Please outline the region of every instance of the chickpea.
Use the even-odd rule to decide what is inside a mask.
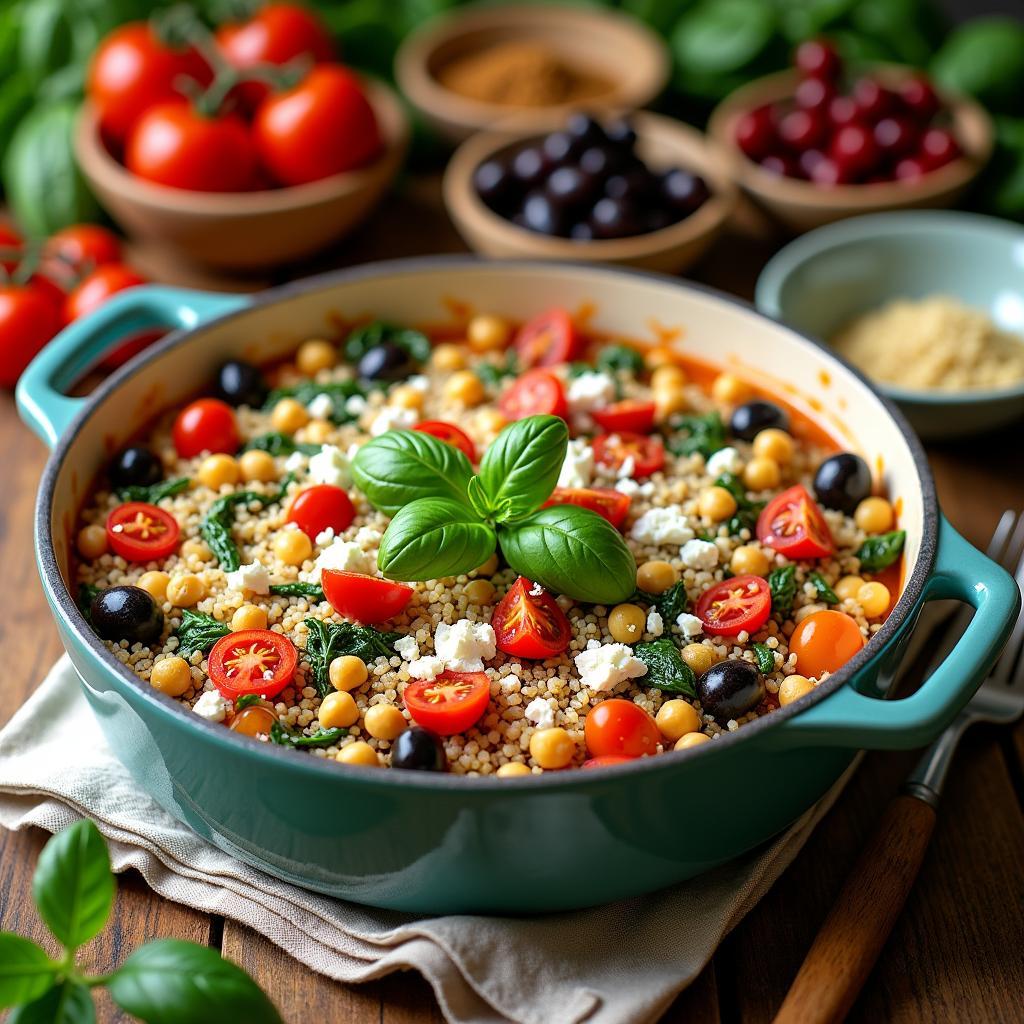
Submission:
[[[682,389],[660,389],[654,392],[655,411],[656,419],[661,422],[676,413],[683,412],[689,407],[685,394]]]
[[[388,404],[400,408],[418,410],[422,408],[424,401],[424,394],[420,389],[407,385],[399,385],[392,390],[388,397]]]
[[[476,425],[479,431],[487,435],[496,435],[508,425],[510,421],[498,410],[489,408],[479,410],[481,411],[477,415]]]
[[[274,722],[278,720],[275,712],[262,705],[255,704],[246,707],[231,719],[230,730],[252,737],[261,736],[269,736]]]
[[[656,367],[651,376],[651,386],[654,391],[669,390],[679,390],[689,381],[685,370],[679,365],[669,363]]]
[[[276,536],[273,542],[273,549],[275,556],[287,565],[300,565],[311,556],[313,548],[312,542],[306,533],[299,529],[287,529]]]
[[[492,576],[497,570],[499,565],[497,554],[493,554],[475,570],[478,576]]]
[[[754,454],[759,458],[772,459],[778,464],[787,464],[791,462],[794,454],[795,447],[793,439],[787,432],[777,428],[768,428],[759,432],[754,438],[753,445]]]
[[[843,577],[838,581],[833,589],[841,601],[851,599],[856,599],[861,588],[866,583],[860,576],[852,575],[848,575]]]
[[[701,493],[698,500],[698,509],[701,515],[707,517],[713,522],[719,522],[727,519],[735,513],[737,508],[736,500],[727,489],[717,486],[712,486]]]
[[[701,675],[719,661],[718,657],[713,648],[705,644],[697,643],[687,644],[680,653],[684,661],[697,676]]]
[[[194,574],[188,573],[171,578],[166,588],[166,598],[174,606],[184,608],[193,606],[206,596],[206,587],[202,580]]]
[[[328,694],[323,700],[318,713],[318,717],[321,728],[325,729],[350,727],[359,720],[359,710],[350,693],[343,691],[336,691]]]
[[[277,469],[274,459],[268,452],[254,449],[244,452],[237,461],[242,479],[247,482],[271,482],[277,478]]]
[[[337,360],[336,348],[324,339],[312,339],[304,342],[297,351],[295,360],[297,368],[301,374],[311,377],[321,371],[334,366]]]
[[[651,560],[640,565],[637,570],[637,588],[653,594],[659,594],[663,593],[679,581],[679,572],[669,563],[662,560]]]
[[[464,370],[452,374],[444,386],[443,395],[446,402],[467,407],[472,407],[481,403],[486,396],[483,384],[477,375],[470,371]]]
[[[351,655],[344,655],[333,659],[329,666],[329,678],[332,685],[337,691],[348,691],[356,688],[364,683],[368,677],[368,670],[366,664],[358,657]]]
[[[778,486],[781,480],[781,470],[779,464],[773,459],[765,457],[755,457],[745,467],[743,471],[743,481],[749,489],[756,491],[768,490]]]
[[[158,604],[162,604],[167,598],[167,589],[170,578],[166,572],[160,571],[148,571],[138,580],[138,586],[150,594]]]
[[[685,734],[698,732],[702,725],[700,718],[696,710],[686,701],[682,699],[671,699],[663,704],[656,715],[656,722],[661,733],[667,740],[674,742]]]
[[[466,364],[465,352],[462,346],[454,343],[441,343],[434,348],[431,355],[431,363],[434,368],[443,371],[455,371],[464,369]]]
[[[559,769],[568,766],[572,761],[576,752],[576,744],[566,730],[560,727],[553,727],[534,732],[530,739],[529,748],[531,756],[542,769]]]
[[[369,707],[364,714],[363,725],[371,737],[384,740],[393,740],[408,726],[403,714],[396,706],[388,704],[377,704]]]
[[[608,631],[615,640],[621,643],[634,643],[642,639],[647,617],[645,612],[638,605],[627,603],[614,606],[608,617]]]
[[[885,498],[877,497],[869,497],[862,500],[858,505],[854,514],[854,518],[856,525],[867,533],[872,534],[884,533],[892,528],[894,517],[893,507]]]
[[[644,360],[647,367],[653,371],[663,366],[679,366],[679,360],[678,355],[672,347],[667,345],[660,345],[648,349],[644,354]]]
[[[753,545],[744,545],[739,547],[734,551],[730,564],[731,571],[736,576],[749,574],[757,576],[764,576],[768,573],[771,563],[769,557],[762,549]]]
[[[531,770],[525,763],[519,762],[506,762],[499,767],[495,773],[497,777],[520,777],[532,774]]]
[[[255,629],[266,629],[268,620],[267,613],[263,608],[252,604],[244,604],[233,613],[230,625],[232,631],[237,631]]]
[[[710,737],[701,732],[693,732],[682,735],[676,742],[673,749],[678,750],[687,749],[710,741]]]
[[[190,667],[187,661],[178,655],[155,662],[151,671],[150,682],[153,687],[162,693],[174,697],[180,697],[192,687],[193,683]]]
[[[213,556],[211,550],[202,540],[190,539],[181,544],[180,551],[180,556],[186,559],[194,557],[200,561],[204,562],[212,560]]]
[[[329,421],[322,419],[316,419],[309,422],[303,429],[303,440],[308,443],[319,444],[323,444],[327,442],[334,430],[333,426]]]
[[[780,705],[785,706],[801,698],[814,689],[814,685],[807,677],[800,675],[790,675],[784,679],[779,688],[778,695]]]
[[[883,583],[875,581],[866,583],[857,591],[856,600],[861,606],[865,616],[869,618],[878,618],[884,615],[889,608],[891,597],[889,590]]]
[[[223,486],[237,484],[240,473],[237,461],[232,456],[222,453],[208,455],[201,463],[197,472],[197,478],[201,484],[213,490],[218,490]]]
[[[271,414],[271,424],[274,430],[286,433],[293,433],[307,424],[310,418],[307,409],[293,398],[283,398],[275,404]]]
[[[464,589],[464,592],[471,603],[478,605],[487,605],[493,602],[495,594],[495,587],[489,580],[483,579],[475,579],[467,584]]]
[[[739,404],[750,398],[752,394],[752,388],[744,381],[731,373],[721,373],[713,382],[711,391],[713,399],[725,404]]]
[[[79,554],[85,559],[92,560],[100,557],[107,552],[108,548],[107,536],[105,528],[97,524],[91,524],[83,527],[78,533],[76,543]]]
[[[363,741],[356,741],[341,748],[334,759],[338,762],[345,764],[376,767],[380,767],[380,760],[375,750],[367,743]]]
[[[476,352],[485,352],[503,348],[508,342],[511,335],[511,325],[503,318],[493,315],[476,315],[470,321],[467,328],[467,338],[470,348]]]

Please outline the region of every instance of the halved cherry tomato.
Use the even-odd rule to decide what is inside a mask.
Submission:
[[[297,649],[286,636],[266,629],[252,629],[232,632],[215,643],[208,657],[208,674],[221,695],[233,701],[248,694],[255,694],[270,700],[292,683],[298,661]]]
[[[553,597],[545,590],[524,577],[520,576],[495,608],[491,619],[498,649],[513,656],[534,659],[543,659],[557,656],[566,650],[572,637],[569,621]]]
[[[798,624],[790,640],[790,651],[797,656],[797,672],[810,678],[819,679],[826,672],[835,672],[856,655],[864,647],[864,639],[855,620],[845,613],[833,610],[825,610],[809,615]]]
[[[712,635],[734,636],[744,630],[753,633],[767,621],[771,611],[771,595],[769,586],[763,578],[751,574],[734,577],[712,585],[700,596],[694,612],[702,621],[705,633]]]
[[[130,561],[147,562],[165,558],[175,551],[179,540],[180,530],[177,520],[169,513],[154,505],[143,502],[129,502],[115,508],[110,514],[105,525],[109,544],[114,553]]]
[[[499,409],[509,420],[518,420],[529,416],[548,414],[565,418],[568,413],[568,407],[562,382],[553,373],[543,370],[532,370],[520,376],[502,396],[499,401]]]
[[[433,733],[446,736],[464,732],[480,720],[487,708],[490,696],[490,680],[484,672],[463,672],[445,671],[433,680],[419,680],[409,683],[404,690],[403,700],[413,720],[419,725]]]
[[[146,279],[129,266],[118,263],[107,263],[88,273],[68,295],[64,301],[63,313],[65,325],[89,314],[105,303],[110,297],[118,292],[147,283]]]
[[[789,558],[793,559],[826,557],[834,552],[834,541],[820,508],[804,487],[798,484],[781,493],[771,500],[759,516],[756,529],[759,540]]]
[[[296,523],[303,532],[313,539],[330,527],[335,534],[339,534],[350,526],[355,516],[355,509],[348,495],[342,488],[327,484],[319,484],[302,491],[292,502],[287,515],[287,522]]]
[[[597,435],[592,442],[595,459],[599,464],[614,470],[620,470],[629,458],[633,461],[633,469],[629,475],[635,479],[646,477],[661,469],[665,463],[665,450],[662,441],[656,437],[649,437],[629,432]]]
[[[655,754],[661,741],[661,734],[653,716],[631,701],[619,698],[614,698],[602,701],[592,708],[585,718],[585,737],[587,748],[592,758],[616,755],[628,758],[635,758],[647,754]]]
[[[625,755],[603,755],[590,758],[583,763],[582,767],[585,769],[591,769],[611,765],[626,763],[636,759]]]
[[[462,451],[472,463],[476,461],[476,451],[472,440],[458,427],[445,421],[430,420],[419,423],[412,429],[429,434]]]
[[[627,432],[641,434],[646,434],[653,430],[655,418],[655,403],[630,399],[626,399],[615,403],[602,409],[593,410],[590,415],[607,433]]]
[[[224,402],[218,399],[204,398],[192,402],[180,412],[173,425],[172,436],[176,450],[181,458],[191,458],[205,451],[213,453],[233,453],[238,449],[240,442],[234,411]]]
[[[572,361],[580,354],[584,341],[577,331],[568,313],[563,309],[555,308],[535,317],[522,326],[516,334],[514,344],[521,366],[527,369],[539,366],[551,366]]]
[[[403,610],[411,599],[414,592],[413,587],[360,573],[333,569],[323,569],[321,573],[321,583],[326,599],[339,614],[346,618],[367,623],[372,623],[392,618]]]
[[[617,528],[621,528],[628,514],[631,503],[631,497],[611,488],[565,488],[557,487],[542,507],[564,504],[576,505],[596,512]]]

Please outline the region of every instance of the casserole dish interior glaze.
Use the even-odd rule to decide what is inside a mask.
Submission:
[[[762,843],[788,825],[828,789],[860,749],[913,747],[925,743],[956,715],[995,660],[1020,604],[1013,579],[960,538],[940,515],[924,454],[898,412],[828,350],[736,300],[667,278],[615,269],[432,258],[364,266],[293,284],[253,299],[153,287],[130,290],[61,334],[27,370],[17,389],[22,416],[54,450],[38,492],[36,540],[41,577],[58,629],[111,746],[135,778],[162,806],[217,846],[289,882],[357,902],[420,913],[549,911],[593,905],[647,892],[700,873]],[[69,592],[71,545],[77,513],[105,462],[157,413],[198,393],[229,356],[262,363],[291,352],[303,339],[332,331],[332,323],[373,315],[404,323],[448,324],[478,309],[522,320],[555,305],[583,311],[602,332],[675,345],[683,352],[757,378],[864,456],[898,507],[907,535],[903,593],[871,644],[806,697],[699,747],[587,772],[551,772],[521,779],[473,778],[336,765],[229,733],[152,689],[116,660],[88,627]],[[968,602],[977,614],[944,664],[910,698],[885,700],[907,641],[925,601],[950,598]],[[176,331],[126,366],[83,401],[63,392],[119,335],[157,325],[172,325]]]

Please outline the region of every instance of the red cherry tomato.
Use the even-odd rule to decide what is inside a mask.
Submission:
[[[834,550],[834,542],[821,510],[818,505],[802,485],[795,485],[773,498],[759,516],[756,529],[758,540],[791,559],[820,558],[830,555]]]
[[[557,656],[566,650],[572,637],[571,627],[565,614],[550,594],[521,575],[510,588],[493,612],[492,623],[498,649],[513,656],[531,659],[544,659]]]
[[[705,634],[719,636],[734,636],[745,630],[750,633],[756,632],[767,620],[771,611],[771,595],[769,586],[763,578],[752,575],[743,575],[724,580],[709,587],[700,597],[695,608],[695,613],[702,622]]]
[[[568,413],[568,407],[562,383],[553,373],[538,369],[529,371],[517,378],[499,400],[500,411],[510,420],[516,420],[535,415],[549,414],[565,418]]]
[[[644,434],[653,431],[656,407],[653,401],[648,402],[626,399],[601,409],[594,410],[591,414],[593,419],[608,433],[622,432]]]
[[[472,441],[459,427],[444,421],[431,420],[421,422],[412,429],[429,434],[462,451],[472,463],[476,461],[476,450]]]
[[[583,347],[583,341],[567,311],[556,308],[534,317],[520,328],[515,337],[514,344],[521,366],[526,369],[539,366],[550,366],[568,362],[578,357]]]
[[[109,544],[114,553],[129,561],[142,562],[154,561],[165,558],[176,550],[180,535],[179,525],[172,515],[157,506],[143,502],[129,502],[115,508],[107,518],[106,529]]]
[[[381,134],[374,111],[355,75],[339,65],[319,64],[298,85],[268,98],[258,107],[253,124],[253,137],[262,164],[280,184],[288,186],[300,185],[364,166],[379,154],[382,144]]]
[[[287,521],[297,524],[301,530],[313,539],[330,527],[338,535],[350,526],[355,517],[355,509],[346,492],[342,488],[332,485],[323,484],[310,487],[299,494],[292,503],[287,514]]]
[[[661,735],[653,716],[631,701],[619,698],[613,698],[602,701],[592,708],[585,718],[585,738],[588,751],[592,758],[614,755],[629,758],[635,758],[647,754],[655,754],[661,741]]]
[[[589,509],[600,515],[617,528],[621,528],[627,516],[631,503],[630,496],[610,488],[559,488],[554,489],[551,496],[542,507],[564,504],[570,504]]]
[[[585,769],[591,769],[600,767],[625,763],[635,760],[635,758],[623,755],[602,755],[604,756],[592,757],[585,761],[582,766]]]
[[[0,387],[12,388],[21,374],[32,359],[57,332],[61,326],[59,309],[45,292],[34,287],[0,283]]]
[[[825,123],[822,115],[812,110],[798,108],[784,115],[779,123],[778,134],[781,140],[792,149],[801,150],[816,147],[822,140],[825,134]]]
[[[904,107],[917,119],[919,123],[926,124],[938,113],[941,103],[930,80],[923,75],[917,74],[904,79],[900,84],[898,91]]]
[[[754,160],[760,160],[771,153],[778,143],[777,129],[774,108],[769,105],[764,105],[743,114],[736,122],[735,139],[737,145],[745,155]]]
[[[155,104],[182,97],[179,87],[182,78],[191,78],[205,86],[213,79],[210,68],[193,48],[174,51],[160,43],[150,26],[143,21],[123,25],[106,36],[94,53],[87,76],[86,92],[99,114],[101,130],[108,139],[116,143],[123,142],[142,113]]]
[[[64,302],[63,314],[65,323],[70,323],[96,310],[113,295],[126,289],[147,283],[146,279],[128,266],[118,263],[108,263],[97,268],[87,275],[67,296]]]
[[[218,691],[226,698],[232,701],[251,694],[270,699],[278,695],[292,682],[298,662],[298,653],[292,642],[285,635],[264,629],[251,629],[233,632],[223,637],[215,643],[208,657],[208,673]]]
[[[961,152],[959,145],[954,137],[948,130],[940,128],[932,128],[925,132],[921,139],[920,150],[917,157],[928,171],[937,169],[957,158]]]
[[[837,51],[829,42],[819,39],[809,39],[798,46],[794,56],[794,63],[798,70],[805,76],[811,76],[826,79],[834,79],[842,72],[842,61]]]
[[[203,452],[232,454],[238,449],[240,441],[234,412],[230,406],[218,399],[204,398],[192,402],[181,411],[175,421],[172,430],[172,438],[179,456],[183,458],[191,458]]]
[[[419,725],[433,733],[445,736],[464,732],[479,721],[486,711],[490,696],[490,680],[484,672],[461,672],[445,671],[433,680],[418,680],[407,684],[403,694],[403,701],[413,720]]]
[[[325,568],[321,573],[321,583],[326,598],[336,612],[346,618],[367,623],[372,623],[389,619],[400,613],[410,601],[414,592],[413,587],[381,578],[353,572]]]
[[[847,614],[833,610],[826,610],[809,615],[798,624],[790,640],[790,651],[797,656],[797,671],[809,678],[820,679],[825,672],[835,672],[860,651],[864,645],[864,639],[855,620]]]
[[[646,477],[661,469],[665,462],[665,452],[663,442],[658,437],[650,437],[628,432],[597,435],[592,443],[595,459],[598,463],[610,469],[617,470],[621,469],[629,458],[633,460],[633,470],[629,475],[635,479]]]
[[[73,267],[92,270],[102,265],[119,262],[121,255],[121,242],[117,235],[105,228],[95,224],[76,224],[60,230],[47,240],[44,247],[44,255],[49,258],[55,258]]]
[[[0,224],[0,249],[16,251],[20,254],[23,244],[23,240],[19,233],[8,225]],[[13,272],[17,267],[20,258],[13,257],[0,260],[0,266],[8,273]]]

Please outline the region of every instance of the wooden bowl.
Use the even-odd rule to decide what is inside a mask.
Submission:
[[[459,142],[475,132],[494,129],[495,123],[510,117],[522,131],[537,132],[557,128],[570,110],[582,107],[593,111],[638,109],[648,104],[665,88],[670,70],[669,54],[662,40],[636,19],[607,10],[537,5],[511,5],[458,10],[432,19],[407,37],[396,54],[395,77],[404,95],[436,131],[453,142]],[[584,101],[540,107],[513,106],[470,99],[443,86],[437,77],[439,69],[455,59],[509,41],[536,41],[585,71],[589,69],[613,81],[608,91]]]
[[[158,245],[172,257],[224,270],[253,271],[305,258],[344,237],[369,214],[393,180],[403,160],[408,142],[408,122],[400,101],[392,90],[376,81],[364,80],[364,87],[378,119],[384,143],[384,153],[371,165],[299,186],[240,193],[219,193],[184,190],[149,182],[134,176],[109,153],[98,132],[96,111],[87,103],[83,108],[74,137],[75,156],[86,179],[103,206],[128,235],[144,243]]]
[[[787,227],[798,232],[852,216],[902,209],[947,207],[956,202],[991,156],[994,134],[991,119],[977,103],[963,96],[941,93],[942,100],[951,113],[952,128],[964,152],[961,157],[915,181],[826,187],[771,173],[747,157],[734,142],[737,120],[750,109],[792,97],[800,76],[794,69],[758,79],[734,91],[717,106],[709,121],[708,132],[728,156],[737,182],[759,205]],[[910,73],[910,69],[897,65],[876,65],[871,70],[886,84],[893,85]]]
[[[479,197],[472,180],[475,169],[483,162],[506,148],[535,137],[535,133],[512,134],[501,132],[477,134],[461,145],[450,160],[443,183],[445,205],[462,237],[475,251],[491,257],[548,259],[617,264],[670,273],[680,272],[698,259],[718,235],[739,198],[729,173],[726,161],[716,146],[698,131],[675,120],[651,113],[636,113],[631,119],[637,134],[637,153],[654,171],[679,166],[702,175],[713,194],[696,212],[676,224],[642,235],[619,239],[580,241],[542,235],[519,226],[493,212]]]

